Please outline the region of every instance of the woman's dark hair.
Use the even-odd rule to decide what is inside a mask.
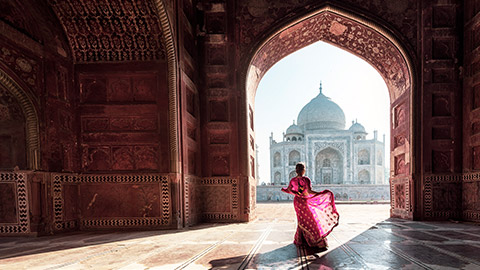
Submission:
[[[296,164],[296,172],[297,174],[301,174],[305,169],[305,163],[301,162],[300,162]]]

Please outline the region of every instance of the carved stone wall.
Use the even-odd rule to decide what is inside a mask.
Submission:
[[[201,165],[202,155],[201,146],[202,129],[200,125],[201,121],[200,100],[201,83],[199,71],[199,47],[197,47],[195,42],[198,23],[196,19],[195,9],[197,1],[187,0],[179,2],[178,13],[178,19],[179,25],[176,30],[179,36],[178,42],[179,46],[178,56],[179,58],[179,94],[181,98],[180,103],[180,113],[183,117],[180,119],[180,123],[182,131],[181,138],[181,143],[183,146],[183,150],[181,154],[183,162],[182,169],[184,173],[183,187],[184,199],[184,226],[191,226],[201,221],[201,207],[202,195],[199,190],[200,183],[199,179],[202,173],[203,167]]]
[[[154,65],[143,65],[136,69],[131,69],[132,65],[109,66],[111,65],[98,66],[98,71],[93,73],[91,69],[77,72],[78,82],[78,92],[80,99],[79,113],[81,129],[82,172],[136,171],[156,171],[169,172],[168,137],[168,92],[166,88],[166,82],[165,65],[161,63]]]
[[[205,212],[203,218],[207,220],[248,220],[249,199],[240,195],[246,196],[249,192],[248,178],[239,176],[244,172],[247,176],[250,159],[247,155],[239,157],[239,148],[238,131],[245,123],[238,122],[239,112],[247,110],[238,97],[240,91],[236,87],[235,67],[236,41],[234,10],[234,3],[226,1],[202,1],[197,5],[200,14],[197,34],[201,43],[202,66],[204,82],[200,95],[202,131],[202,185],[210,192],[205,193],[205,200],[209,202],[204,206]],[[204,180],[212,177],[234,179],[236,192],[235,213],[230,210],[233,198],[231,194],[231,187],[224,185],[212,185],[216,180],[212,182]],[[222,198],[225,202],[224,209],[218,208],[214,202],[220,199],[215,198],[217,193],[210,193],[216,191],[227,192],[227,196]]]
[[[456,218],[460,216],[461,185],[460,181],[462,148],[461,140],[462,136],[461,123],[462,112],[460,66],[461,41],[458,34],[462,26],[458,22],[462,15],[460,1],[447,1],[439,3],[422,3],[422,19],[423,25],[422,32],[423,40],[421,47],[422,62],[421,67],[422,72],[421,79],[423,106],[416,109],[423,112],[423,119],[421,123],[423,130],[423,142],[421,146],[421,157],[416,164],[423,164],[421,168],[416,167],[424,173],[423,184],[417,183],[418,188],[423,187],[423,199],[417,197],[419,201],[424,201],[423,211],[421,215],[422,205],[417,205],[417,215],[429,219],[441,219]]]
[[[464,31],[463,42],[464,49],[463,54],[464,60],[462,73],[463,77],[463,170],[465,173],[463,179],[463,194],[462,198],[463,204],[463,219],[473,221],[480,222],[480,191],[478,171],[480,170],[480,85],[480,5],[480,1],[465,1],[463,9],[464,13],[463,30]]]

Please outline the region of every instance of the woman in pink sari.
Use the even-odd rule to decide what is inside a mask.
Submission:
[[[296,212],[298,225],[294,240],[294,244],[298,246],[304,246],[317,247],[325,249],[328,247],[326,236],[338,225],[339,215],[335,206],[333,193],[329,190],[325,190],[321,192],[314,192],[311,187],[311,182],[309,178],[304,176],[305,172],[305,163],[297,163],[296,168],[297,176],[291,179],[288,188],[282,188],[282,191],[294,195],[294,207]]]

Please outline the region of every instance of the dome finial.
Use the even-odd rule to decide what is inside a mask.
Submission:
[[[322,94],[322,81],[320,81],[320,85],[319,89],[321,94]]]

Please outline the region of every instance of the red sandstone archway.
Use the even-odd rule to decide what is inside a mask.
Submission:
[[[332,7],[326,6],[283,27],[264,40],[253,54],[247,69],[245,104],[247,113],[245,117],[247,124],[245,138],[243,147],[247,147],[248,156],[244,160],[251,161],[255,155],[254,150],[249,145],[248,138],[255,138],[252,121],[257,87],[264,74],[276,63],[286,56],[317,41],[323,41],[339,47],[363,59],[373,66],[378,71],[385,81],[389,91],[391,108],[391,143],[390,154],[391,158],[390,175],[391,199],[391,216],[412,219],[413,215],[413,200],[415,192],[412,175],[413,171],[412,167],[414,157],[412,153],[413,139],[413,71],[406,51],[393,35],[382,27],[359,17]],[[249,178],[254,178],[253,169],[249,164]]]

